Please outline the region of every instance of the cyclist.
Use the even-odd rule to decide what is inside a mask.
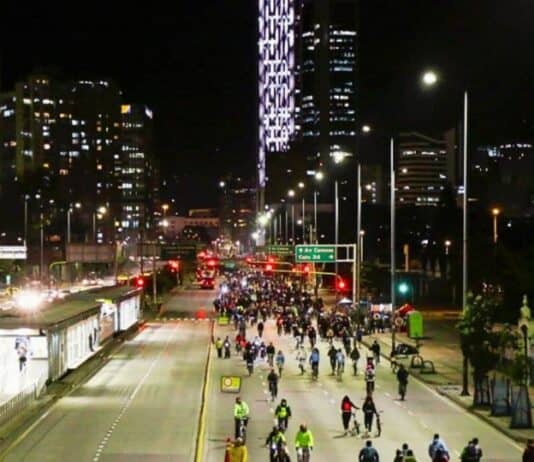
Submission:
[[[367,436],[371,432],[372,428],[373,418],[374,415],[378,415],[375,404],[371,395],[368,395],[365,399],[364,404],[363,402],[362,410],[364,414],[364,424],[366,431]]]
[[[428,454],[431,459],[434,459],[436,453],[438,449],[441,449],[449,458],[450,456],[449,451],[445,443],[440,437],[438,433],[434,434],[433,438],[429,445],[428,450]]]
[[[270,462],[275,462],[275,457],[280,447],[286,443],[286,439],[284,434],[282,430],[278,427],[274,426],[272,430],[266,439],[265,444],[267,446],[270,448]]]
[[[372,441],[368,440],[364,448],[362,448],[359,454],[359,459],[358,457],[359,462],[379,462],[379,455],[377,451],[372,445]]]
[[[283,350],[279,350],[277,354],[275,359],[276,365],[278,369],[280,379],[282,377],[282,373],[285,362],[285,357],[282,351]]]
[[[348,435],[350,421],[352,416],[352,409],[359,409],[350,399],[346,394],[341,403],[342,421],[344,429],[344,435]]]
[[[354,346],[354,347],[350,354],[350,357],[352,361],[353,367],[353,373],[355,377],[357,373],[358,362],[360,358],[360,354],[355,341]]]
[[[297,450],[297,454],[298,462],[310,462],[310,455],[314,445],[314,441],[313,436],[310,430],[308,429],[306,424],[301,424],[295,438],[295,446]]]
[[[271,341],[267,347],[266,346],[266,351],[268,363],[270,367],[273,367],[273,361],[275,354],[275,348],[272,342]]]
[[[365,374],[366,389],[368,394],[372,394],[374,392],[375,386],[375,371],[373,366],[369,364],[368,365],[366,369]]]
[[[312,374],[314,377],[318,377],[320,354],[318,348],[314,348],[310,356],[310,360],[309,360],[312,370]]]
[[[267,377],[268,384],[270,393],[271,393],[271,400],[274,401],[277,396],[278,390],[278,376],[275,372],[273,368],[271,370]]]
[[[399,395],[401,400],[404,402],[407,389],[408,381],[408,372],[403,364],[401,364],[397,372],[398,387]]]
[[[246,427],[248,423],[249,413],[249,408],[247,404],[243,401],[238,396],[235,401],[234,410],[235,432],[235,439],[240,438],[240,429],[242,420],[245,427]]]
[[[284,431],[287,429],[289,419],[292,415],[290,406],[287,404],[287,400],[284,398],[276,408],[275,411],[275,416],[278,421],[278,427]]]
[[[341,348],[340,347],[337,351],[336,356],[336,375],[340,380],[344,371],[345,361],[345,356]]]

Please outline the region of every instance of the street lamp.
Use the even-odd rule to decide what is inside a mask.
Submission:
[[[292,189],[290,189],[287,194],[289,198],[290,197],[291,198],[295,196],[295,191]]]
[[[71,214],[73,210],[73,208],[72,204],[70,204],[67,210],[67,237],[66,241],[68,245],[69,244],[71,243]],[[75,209],[80,209],[82,205],[81,203],[77,202],[73,205]]]
[[[467,91],[464,91],[463,106],[463,189],[462,204],[463,218],[462,235],[463,233],[462,244],[462,306],[464,313],[467,307],[468,275],[468,259],[467,257],[468,243],[468,185],[468,118],[469,96]],[[469,396],[468,385],[468,359],[464,354],[463,363],[463,380],[461,396]],[[422,77],[422,82],[429,88],[438,82],[438,76],[434,71],[429,70],[424,73]]]
[[[450,247],[452,243],[450,240],[445,240],[444,244],[445,246],[445,255],[449,255]]]
[[[167,204],[162,204],[163,216],[164,218],[166,215],[167,210],[168,212],[169,206],[168,204]]]
[[[368,124],[362,126],[362,131],[363,133],[367,133],[371,132],[371,128]]]
[[[493,220],[493,243],[497,245],[498,239],[498,217],[502,211],[498,208],[493,208],[491,212],[492,212]]]
[[[224,188],[226,185],[225,181],[220,181],[219,183],[219,187],[222,188]]]
[[[298,186],[300,189],[304,189],[305,185],[304,182],[300,182],[299,181]]]
[[[96,210],[98,211],[93,212],[93,240],[96,244],[97,239],[96,238],[96,226],[97,218],[102,220],[103,216],[107,213],[107,209],[105,206],[101,206]]]
[[[438,79],[437,73],[431,70],[429,70],[423,73],[422,80],[423,84],[427,86],[432,86],[437,83]]]

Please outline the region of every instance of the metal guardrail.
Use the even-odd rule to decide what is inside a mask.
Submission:
[[[15,396],[0,404],[0,425],[4,424],[10,419],[30,406],[32,402],[38,398],[46,386],[46,375],[43,375],[33,383],[27,386]]]

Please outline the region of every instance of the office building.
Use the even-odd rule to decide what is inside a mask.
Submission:
[[[122,104],[121,109],[121,152],[116,157],[114,167],[117,185],[117,221],[119,225],[116,231],[123,237],[129,236],[133,241],[142,238],[156,224],[160,224],[156,221],[160,215],[160,211],[156,209],[159,197],[158,173],[153,154],[152,131],[153,113],[147,106],[135,104]]]
[[[396,171],[397,200],[399,206],[437,206],[440,201],[440,197],[448,182],[447,147],[445,140],[435,138],[415,132],[399,134]]]
[[[259,121],[257,174],[258,178],[259,198],[258,206],[262,209],[264,200],[264,192],[267,181],[266,166],[266,157],[272,153],[284,152],[288,150],[295,128],[295,93],[295,0],[259,0],[259,35],[258,44],[259,50],[258,71]]]
[[[319,164],[340,163],[347,157],[353,157],[356,151],[357,123],[357,31],[358,25],[357,4],[356,0],[299,0],[297,7],[297,80],[298,84],[297,99],[297,121],[300,139],[310,168],[314,168]]]

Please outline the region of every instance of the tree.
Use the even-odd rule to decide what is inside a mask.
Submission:
[[[473,369],[474,389],[474,405],[489,404],[489,396],[486,392],[485,387],[488,383],[487,375],[498,364],[501,335],[493,329],[496,315],[502,304],[500,297],[493,293],[484,293],[475,297],[469,294],[466,308],[458,325],[461,338],[461,346],[464,357],[471,365]],[[463,374],[468,374],[466,369]],[[464,383],[466,378],[464,375]]]

